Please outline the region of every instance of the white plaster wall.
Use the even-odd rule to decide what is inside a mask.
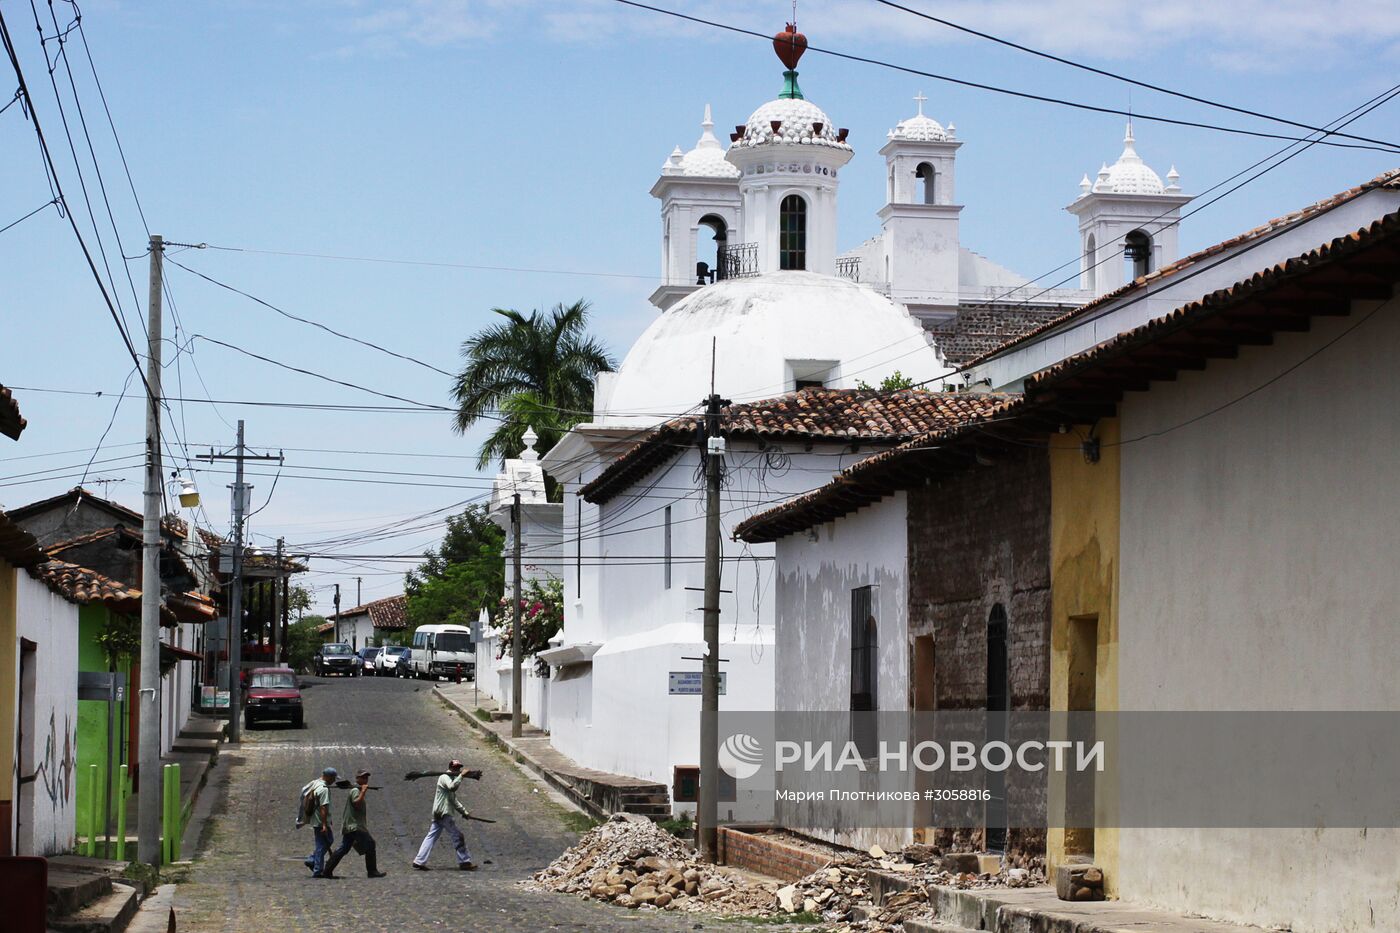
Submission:
[[[1400,370],[1400,302],[1393,301],[1364,324],[1356,321],[1376,303],[1360,303],[1350,318],[1315,318],[1312,333],[1279,335],[1273,347],[1242,348],[1241,357],[1125,397],[1121,427],[1126,440],[1175,426],[1255,389],[1315,352],[1300,368],[1231,407],[1168,434],[1122,447],[1121,583],[1119,708],[1126,710],[1400,710],[1400,578],[1393,565],[1400,510],[1395,454],[1400,448]],[[1263,925],[1288,924],[1297,932],[1391,929],[1400,912],[1400,830],[1121,830],[1120,883],[1123,898]]]
[[[23,777],[39,772],[35,780],[18,788],[17,809],[21,824],[16,854],[49,856],[64,853],[73,847],[75,840],[78,636],[78,607],[53,593],[46,585],[23,572],[17,572],[17,636],[36,642],[33,703],[26,702],[23,724],[16,721],[16,728],[22,725],[24,736],[19,771]],[[23,685],[10,678],[7,688],[15,691],[16,698]]]
[[[846,711],[850,706],[851,590],[873,585],[872,602],[877,623],[879,679],[876,702],[881,711],[907,711],[909,670],[907,496],[902,492],[816,529],[816,541],[806,532],[787,536],[777,543],[778,571],[776,589],[776,702],[778,711]],[[913,840],[910,829],[833,829],[845,822],[821,803],[803,809],[811,821],[793,828],[839,844],[862,848],[877,844],[893,850]],[[906,736],[880,735],[880,741],[897,742]],[[881,789],[894,787],[887,779]]]
[[[1229,286],[1275,264],[1307,252],[1332,239],[1352,233],[1400,207],[1400,191],[1373,190],[1272,237],[1259,239],[1205,260],[1192,270],[1167,277],[1144,298],[1133,294],[1131,303],[1121,302],[1102,309],[1069,326],[1048,333],[984,363],[972,370],[972,381],[988,379],[993,388],[1015,388],[1028,375],[1165,314],[1208,293]]]

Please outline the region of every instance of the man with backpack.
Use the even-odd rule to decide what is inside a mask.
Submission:
[[[368,878],[386,877],[387,873],[377,869],[376,843],[368,830],[366,796],[369,786],[370,771],[361,769],[355,776],[356,786],[351,789],[342,817],[342,834],[341,843],[325,865],[322,878],[335,878],[334,871],[342,859],[352,848],[364,857]]]
[[[460,870],[473,871],[478,867],[471,859],[463,835],[454,820],[454,811],[468,819],[471,813],[454,796],[464,776],[462,762],[454,759],[449,764],[447,773],[440,775],[435,787],[434,804],[431,825],[412,864],[414,869],[422,871],[430,870],[427,862],[439,834],[445,831],[453,842]],[[479,777],[480,772],[473,772]]]
[[[325,860],[334,842],[329,807],[329,795],[328,786],[336,781],[338,773],[334,767],[326,767],[319,776],[301,789],[299,812],[297,826],[312,823],[315,841],[313,853],[304,860],[304,864],[311,870],[313,878],[330,878],[334,876],[325,871]]]

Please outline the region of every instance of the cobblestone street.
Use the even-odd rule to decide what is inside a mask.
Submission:
[[[306,729],[298,730],[274,724],[246,731],[241,746],[226,746],[207,794],[220,795],[199,858],[178,895],[179,930],[200,933],[292,933],[341,929],[364,931],[471,931],[744,929],[746,923],[681,914],[636,913],[570,897],[532,892],[516,884],[549,862],[578,837],[566,824],[567,812],[501,754],[482,744],[464,723],[432,696],[430,684],[405,679],[305,679]],[[367,879],[362,858],[351,852],[337,870],[340,880],[312,880],[302,862],[313,845],[310,830],[293,828],[298,790],[325,766],[335,766],[344,777],[365,766],[383,790],[370,793],[369,823],[387,879]],[[440,839],[427,874],[411,870],[410,862],[430,821],[432,780],[403,781],[405,771],[440,769],[453,756],[485,772],[480,782],[464,781],[459,797],[473,813],[498,822],[463,824],[478,873],[457,872],[451,846]],[[346,791],[332,790],[332,811],[337,841]]]

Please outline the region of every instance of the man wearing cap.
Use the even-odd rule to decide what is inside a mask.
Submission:
[[[367,818],[366,796],[369,786],[370,772],[362,769],[355,776],[356,785],[350,792],[342,815],[342,836],[340,845],[330,857],[325,866],[323,877],[332,878],[336,867],[352,847],[364,857],[367,874],[370,878],[384,877],[388,873],[377,870],[376,844],[368,829]]]
[[[309,810],[309,820],[313,826],[315,844],[313,853],[304,860],[304,864],[312,871],[312,876],[316,878],[328,877],[324,874],[325,860],[334,842],[330,815],[328,786],[336,781],[338,773],[334,767],[326,767],[320,777],[310,782],[302,788],[301,799]]]
[[[455,794],[463,778],[463,763],[455,758],[449,764],[447,773],[440,776],[435,786],[434,805],[431,825],[412,864],[414,869],[425,871],[430,870],[427,862],[440,832],[446,832],[454,844],[460,870],[473,871],[478,867],[471,859],[462,833],[455,823],[453,812],[459,813],[465,818],[470,816],[469,812],[456,798]]]

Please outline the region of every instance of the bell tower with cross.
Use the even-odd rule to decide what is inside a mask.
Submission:
[[[960,143],[950,122],[946,127],[923,112],[928,98],[921,92],[914,97],[918,111],[891,130],[880,152],[886,158],[887,202],[881,211],[884,268],[873,278],[888,282],[892,300],[905,305],[920,320],[938,320],[956,313],[959,296],[959,216],[962,209],[955,197],[955,162]]]

